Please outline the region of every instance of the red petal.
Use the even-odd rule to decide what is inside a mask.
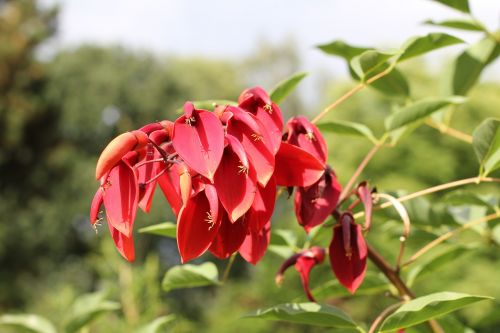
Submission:
[[[227,213],[223,212],[222,214],[222,218],[218,232],[211,245],[209,251],[215,256],[220,259],[226,259],[239,249],[245,239],[246,235],[247,228],[242,218],[233,223],[228,219]]]
[[[371,191],[367,183],[368,182],[363,182],[358,186],[357,193],[365,208],[365,230],[369,230],[371,225],[372,215],[373,199],[372,201]]]
[[[149,212],[151,206],[152,200],[156,187],[156,181],[150,182],[148,183],[156,174],[162,170],[161,166],[166,167],[162,164],[158,163],[148,163],[138,167],[137,170],[138,180],[139,184],[145,184],[140,186],[140,193],[139,206],[145,213]],[[150,161],[160,156],[155,154],[155,148],[149,143],[146,148],[145,158],[141,161]]]
[[[106,209],[106,215],[109,223],[115,228],[126,236],[131,237],[133,224],[137,210],[139,190],[135,172],[131,165],[123,159],[111,170],[103,186],[102,184],[104,205]]]
[[[215,174],[214,180],[214,184],[221,202],[225,209],[229,215],[229,219],[234,222],[246,213],[253,203],[256,191],[256,179],[255,170],[252,165],[244,165],[245,157],[242,161],[242,157],[244,156],[243,148],[239,142],[231,139],[229,144],[225,150],[220,164]],[[237,151],[243,154],[243,156],[238,156]]]
[[[254,87],[243,92],[239,99],[239,106],[249,112],[253,114],[260,120],[263,125],[265,130],[270,136],[271,150],[275,155],[279,148],[281,140],[283,128],[283,117],[280,108],[272,102],[267,93],[261,87]]]
[[[327,170],[320,180],[311,186],[306,188],[298,188],[295,194],[294,206],[297,219],[300,225],[308,232],[314,227],[324,222],[330,215],[337,205],[342,188],[332,170]]]
[[[271,225],[269,220],[266,225],[258,232],[250,231],[247,235],[244,241],[239,250],[240,255],[248,262],[254,265],[258,263],[265,253],[269,244],[270,240],[270,229]]]
[[[212,193],[206,193],[208,184],[205,190],[192,197],[181,210],[178,216],[177,223],[177,240],[179,252],[183,263],[198,257],[207,250],[217,233],[220,223],[217,218],[218,210],[211,205],[211,200]]]
[[[326,143],[321,133],[315,125],[309,122],[307,118],[302,116],[298,116],[290,119],[287,124],[288,134],[287,142],[300,147],[313,155],[325,164],[328,156]]]
[[[180,210],[182,206],[181,194],[180,193],[179,177],[177,173],[177,165],[173,165],[171,169],[158,178],[158,183],[165,197],[169,203],[175,216],[178,216]]]
[[[300,148],[284,142],[282,142],[276,157],[275,175],[277,184],[281,186],[291,186],[306,187],[311,185],[318,181],[324,172],[325,166],[319,160],[309,153]]]
[[[233,117],[228,120],[227,133],[235,137],[240,142],[241,142],[251,163],[256,170],[257,180],[261,185],[265,186],[273,174],[274,168],[274,155],[266,144],[269,140],[266,133],[255,117],[247,113],[234,111],[242,117]],[[241,113],[245,114],[244,118],[252,119],[252,121],[242,121],[243,117]]]
[[[274,210],[276,198],[276,183],[273,176],[268,183],[264,188],[259,185],[257,187],[257,191],[253,202],[251,207],[245,216],[247,224],[251,231],[259,232],[271,218]]]
[[[367,247],[361,231],[361,226],[353,223],[350,223],[350,234],[351,256],[348,256],[345,250],[343,230],[342,226],[338,225],[334,227],[334,233],[332,241],[329,248],[329,253],[331,266],[339,282],[347,288],[351,293],[355,292],[362,282],[366,273]]]
[[[303,288],[306,294],[308,299],[312,302],[316,302],[310,290],[309,283],[309,279],[310,273],[312,269],[317,263],[314,258],[304,256],[300,256],[297,260],[295,267],[297,271],[298,271],[300,275]]]
[[[224,148],[224,130],[218,118],[213,113],[202,110],[191,110],[191,116],[186,115],[181,117],[175,122],[172,142],[176,151],[189,167],[212,181],[216,170],[220,162]]]
[[[94,196],[91,204],[90,215],[90,221],[91,225],[94,225],[99,219],[98,214],[99,216],[99,210],[103,203],[103,191],[101,187],[99,187]]]
[[[146,134],[140,131],[134,131],[121,134],[115,138],[105,147],[98,160],[96,167],[96,179],[99,179],[115,166],[127,153],[135,149],[145,146],[148,142],[148,138]]]
[[[114,242],[116,248],[123,257],[130,262],[133,262],[135,259],[134,242],[132,236],[128,237],[116,229],[108,222],[108,226]]]

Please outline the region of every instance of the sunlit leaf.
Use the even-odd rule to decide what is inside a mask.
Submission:
[[[424,119],[432,114],[449,105],[455,104],[455,105],[464,103],[466,99],[460,96],[452,96],[445,98],[433,98],[423,99],[401,108],[389,116],[386,120],[386,128],[389,132]]]
[[[450,292],[440,292],[414,299],[406,303],[384,320],[380,331],[381,333],[397,331],[399,329],[413,326],[431,319],[436,318],[474,303],[493,298],[485,296],[475,296],[466,294]]]
[[[348,61],[354,57],[366,51],[370,50],[370,48],[364,47],[354,46],[350,45],[345,42],[340,40],[337,40],[330,43],[317,46],[319,49],[328,54],[338,56]]]
[[[55,327],[50,321],[43,317],[37,315],[31,314],[6,314],[0,316],[0,326],[8,326],[25,330],[26,331],[36,333],[58,333]]]
[[[419,56],[426,53],[448,46],[456,44],[463,43],[463,40],[448,34],[442,33],[430,33],[424,36],[414,37],[410,39],[404,44],[402,48],[402,52],[399,56],[397,60],[399,62],[415,57]]]
[[[410,88],[406,78],[397,68],[392,68],[392,70],[387,74],[375,81],[370,84],[370,88],[371,87],[387,95],[391,96],[402,97],[406,97],[410,95]],[[387,69],[390,65],[386,63],[379,69],[382,71]]]
[[[305,71],[300,73],[297,73],[290,77],[278,83],[276,87],[274,87],[270,94],[271,99],[274,103],[279,104],[291,93],[302,80],[304,78],[308,75]]]
[[[497,169],[500,168],[500,119],[488,118],[481,123],[475,130],[473,133],[473,147],[480,164],[480,173],[484,176]]]
[[[102,292],[97,292],[80,296],[73,304],[69,311],[69,316],[66,321],[65,330],[68,333],[76,332],[82,328],[89,324],[103,314],[117,310],[121,308],[119,303],[106,300],[105,301],[106,293]]]
[[[186,264],[172,267],[171,269],[167,271],[162,282],[162,287],[164,291],[169,291],[174,289],[198,287],[202,286],[215,285],[219,284],[217,267],[212,262],[207,262],[200,265]]]
[[[294,254],[294,250],[297,246],[297,237],[295,233],[290,230],[282,229],[277,229],[272,231],[271,236],[270,242],[268,250],[274,253],[283,258],[287,258]]]
[[[161,236],[173,238],[176,238],[176,224],[171,222],[163,222],[165,223],[161,223],[145,227],[142,228],[138,230],[141,233],[148,233]]]
[[[464,95],[475,85],[483,70],[497,55],[500,48],[499,47],[497,42],[491,38],[485,38],[470,46],[454,60],[450,71],[446,73],[445,79],[447,80],[446,83],[449,87],[448,94],[460,95]]]
[[[246,315],[247,318],[257,318],[269,320],[277,320],[300,324],[329,327],[348,328],[356,329],[357,327],[356,323],[346,314],[336,307],[314,303],[288,303],[286,304],[277,305],[266,309],[260,309],[255,312]]]
[[[175,319],[175,315],[166,315],[168,316],[163,316],[155,319],[151,322],[137,330],[136,333],[160,333],[165,332],[163,329],[166,325],[170,323]]]
[[[350,65],[355,74],[363,81],[377,74],[386,69],[387,69],[386,64],[388,60],[397,54],[396,52],[382,52],[374,50],[368,50],[359,55],[358,55],[351,59]]]
[[[316,125],[322,132],[330,132],[343,135],[357,136],[361,136],[366,138],[375,144],[377,141],[370,128],[363,124],[353,122],[345,121],[331,121],[322,123]]]
[[[408,285],[412,285],[416,279],[439,270],[443,268],[448,264],[460,258],[465,254],[470,252],[476,248],[472,246],[452,246],[444,251],[421,263],[410,270],[407,277],[407,281]]]
[[[462,190],[458,190],[450,193],[445,196],[444,199],[445,202],[451,205],[457,206],[464,205],[470,205],[483,206],[487,207],[492,210],[494,210],[494,206],[487,200],[483,198],[475,193],[468,191]]]
[[[460,11],[466,13],[470,13],[469,3],[468,0],[432,0],[438,2],[444,5]]]
[[[471,31],[477,31],[484,32],[484,26],[479,22],[475,20],[469,19],[452,19],[450,20],[446,20],[437,22],[432,20],[428,20],[423,23],[430,25],[450,28]]]

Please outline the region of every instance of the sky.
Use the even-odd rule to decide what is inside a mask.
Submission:
[[[292,37],[303,60],[303,70],[313,72],[326,68],[345,75],[346,70],[342,61],[325,56],[313,46],[337,39],[342,39],[361,46],[398,47],[410,36],[425,34],[439,29],[421,25],[427,19],[439,20],[462,17],[462,14],[430,0],[257,0],[251,1],[221,0],[42,0],[43,4],[60,4],[59,33],[51,45],[52,50],[75,46],[84,42],[103,44],[118,44],[135,49],[151,51],[160,54],[167,54],[237,59],[252,53],[262,39],[274,44]],[[500,28],[500,0],[470,0],[472,13],[492,30]],[[437,64],[449,54],[455,53],[464,46],[459,46],[440,51],[428,58],[432,66]],[[457,34],[470,43],[477,40],[480,35],[472,33]],[[498,63],[489,73],[500,74],[500,67]],[[441,30],[452,34],[451,30]]]

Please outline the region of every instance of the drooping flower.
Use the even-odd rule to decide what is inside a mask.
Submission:
[[[322,176],[316,183],[308,187],[300,187],[295,191],[294,205],[296,217],[300,225],[303,226],[306,232],[310,232],[310,229],[324,222],[335,209],[339,199],[342,188],[335,174],[331,168],[327,167],[324,174]]]
[[[355,223],[353,216],[349,211],[340,215],[339,222],[333,229],[333,237],[329,249],[329,256],[332,269],[339,282],[347,288],[350,293],[354,293],[363,281],[366,272],[367,250],[367,246],[362,233],[361,226]]]
[[[373,202],[372,195],[372,191],[366,181],[363,181],[358,185],[356,193],[359,198],[363,204],[365,209],[365,230],[369,230],[371,225],[372,215]]]
[[[318,128],[303,116],[297,116],[290,119],[287,123],[286,141],[291,144],[299,147],[305,150],[317,158],[325,164],[328,156],[327,146],[323,137]]]
[[[271,222],[267,221],[263,228],[257,231],[249,228],[246,236],[242,244],[239,249],[239,254],[248,262],[255,265],[259,262],[265,253],[270,242],[270,236]]]
[[[325,249],[315,246],[307,250],[302,251],[288,258],[281,266],[277,274],[275,279],[277,284],[281,284],[284,277],[284,273],[290,266],[294,265],[296,270],[299,272],[303,288],[307,296],[310,301],[315,302],[315,300],[311,292],[309,284],[309,279],[310,273],[313,267],[320,264],[324,261],[325,253]]]

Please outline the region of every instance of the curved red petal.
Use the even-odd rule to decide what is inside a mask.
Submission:
[[[271,218],[274,210],[276,198],[276,182],[273,176],[264,188],[258,184],[256,193],[252,205],[249,210],[245,216],[247,224],[251,231],[255,232],[259,232]]]
[[[103,189],[103,198],[107,219],[112,226],[125,235],[129,237],[132,235],[132,229],[137,210],[139,193],[138,185],[135,172],[132,166],[123,160],[122,160],[111,170],[103,185],[101,185]]]
[[[304,256],[300,256],[295,264],[295,269],[299,272],[303,288],[306,294],[308,299],[312,302],[316,302],[310,290],[309,283],[309,279],[310,273],[312,269],[317,263],[315,259],[311,257]]]
[[[210,112],[201,110],[194,110],[190,117],[182,116],[175,122],[172,141],[174,148],[179,155],[189,167],[212,181],[213,177],[222,157],[224,146],[224,131],[222,125],[216,115]]]
[[[365,229],[368,230],[370,229],[372,217],[373,202],[370,188],[369,187],[367,182],[361,182],[357,189],[357,194],[364,206],[365,210]]]
[[[336,207],[339,199],[342,188],[335,175],[332,170],[327,170],[320,180],[309,187],[303,188],[298,188],[295,193],[294,203],[295,213],[299,224],[304,227],[305,231],[308,233],[310,229],[324,222]]]
[[[156,187],[157,181],[149,182],[157,173],[162,171],[161,166],[165,167],[164,164],[154,163],[147,163],[142,165],[137,168],[137,173],[139,185],[139,201],[138,205],[143,211],[147,213],[149,212]],[[146,151],[144,159],[140,162],[146,161],[150,161],[156,158],[159,155],[155,155],[155,150],[151,144],[147,144]]]
[[[135,258],[134,242],[132,236],[128,237],[119,231],[115,228],[108,222],[108,226],[114,242],[115,246],[118,251],[124,258],[130,262],[134,262]]]
[[[270,229],[271,225],[269,220],[262,229],[258,232],[250,231],[247,235],[239,250],[240,255],[248,262],[254,265],[258,263],[265,253],[269,244],[270,240]]]
[[[304,116],[297,116],[290,119],[287,123],[287,127],[288,133],[287,142],[300,147],[310,153],[324,163],[326,163],[328,154],[326,142],[318,128],[313,124]]]
[[[177,166],[173,165],[171,169],[158,178],[158,184],[169,204],[175,216],[178,216],[180,210],[182,206],[182,203],[180,191],[179,177],[177,173]]]
[[[361,230],[361,226],[353,223],[350,226],[350,235],[351,255],[349,256],[345,251],[343,230],[342,226],[338,225],[334,227],[334,233],[332,241],[329,248],[329,254],[331,266],[339,282],[347,288],[349,292],[354,293],[363,281],[366,271],[367,251],[367,247]]]
[[[209,247],[209,251],[216,257],[220,259],[226,259],[238,250],[244,241],[246,236],[247,228],[242,218],[233,223],[229,219],[227,213],[222,213],[222,217],[219,228],[217,234]]]
[[[325,165],[311,154],[300,148],[284,142],[282,142],[279,150],[276,156],[275,165],[275,170],[274,174],[276,178],[277,185],[284,186],[290,186],[307,187],[317,182],[324,173]]]
[[[217,217],[217,213],[212,206],[205,191],[200,192],[191,198],[181,210],[178,216],[177,223],[177,240],[179,252],[183,263],[198,257],[206,251],[216,235],[221,222]]]
[[[93,225],[99,221],[99,216],[98,218],[100,207],[102,206],[103,202],[103,191],[101,187],[99,187],[95,194],[91,203],[90,216],[90,221],[91,225]]]
[[[231,145],[228,145],[225,150],[220,164],[214,176],[214,185],[217,190],[219,199],[225,209],[229,215],[229,219],[234,222],[246,213],[253,203],[256,191],[256,177],[255,170],[252,165],[245,166],[241,161],[241,157],[236,154]]]

